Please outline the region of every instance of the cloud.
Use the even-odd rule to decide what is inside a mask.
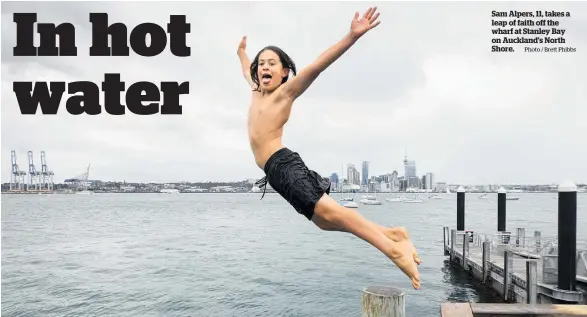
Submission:
[[[10,178],[10,150],[17,150],[21,170],[26,168],[26,151],[32,150],[38,159],[40,150],[46,151],[49,167],[55,172],[57,181],[80,174],[91,164],[91,178],[128,181],[235,180],[262,176],[262,171],[256,167],[247,139],[247,119],[251,93],[241,74],[236,48],[241,37],[248,34],[248,51],[251,58],[265,45],[280,45],[302,69],[347,32],[354,12],[366,9],[364,3],[226,3],[178,2],[171,6],[158,2],[138,3],[129,2],[81,3],[14,2],[2,4],[2,182]],[[417,162],[417,173],[434,172],[438,181],[473,183],[554,182],[567,178],[585,182],[587,174],[582,158],[587,156],[586,127],[587,73],[587,5],[583,3],[549,4],[548,10],[571,11],[572,18],[560,18],[560,27],[567,29],[565,46],[576,47],[577,53],[523,53],[518,45],[515,53],[491,53],[490,10],[537,10],[536,3],[435,3],[424,6],[418,3],[386,3],[379,6],[382,23],[363,38],[319,77],[310,89],[294,104],[291,118],[284,130],[284,143],[300,153],[309,166],[324,175],[341,171],[343,164],[371,161],[371,174],[380,174],[398,170],[403,175],[402,161],[405,153]],[[190,95],[179,98],[184,109],[181,116],[147,116],[125,115],[71,116],[62,109],[56,116],[21,116],[12,88],[12,81],[90,80],[100,83],[107,72],[120,73],[127,87],[137,81],[190,81]],[[154,22],[164,26],[172,14],[186,14],[192,28],[186,43],[192,48],[190,57],[175,57],[167,50],[157,57],[147,58],[132,53],[130,57],[90,57],[91,29],[89,12],[108,12],[110,23],[123,22],[130,28],[144,22]],[[14,57],[15,31],[12,12],[38,12],[38,22],[72,22],[76,27],[77,57]]]

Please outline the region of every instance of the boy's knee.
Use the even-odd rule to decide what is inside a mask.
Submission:
[[[315,212],[311,220],[313,221],[316,226],[322,230],[329,231],[334,231],[338,230],[338,226],[337,228],[335,217],[336,218],[333,214],[327,212],[327,213],[323,212],[317,213]]]
[[[326,220],[316,216],[314,216],[312,220],[319,229],[326,231],[336,231],[337,229],[334,225]]]
[[[314,215],[313,220],[318,227],[323,230],[339,230],[341,217],[342,217],[342,212],[341,212],[343,208],[337,205],[333,200],[332,202],[330,197],[326,198],[323,197],[318,203],[314,211]]]

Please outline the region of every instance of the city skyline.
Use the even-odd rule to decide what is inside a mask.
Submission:
[[[144,3],[140,17],[133,6],[119,2],[93,3],[2,3],[2,115],[1,174],[3,183],[10,181],[10,152],[15,149],[21,170],[26,170],[26,152],[33,151],[37,165],[39,152],[45,151],[47,162],[56,182],[81,174],[91,165],[90,179],[127,180],[134,182],[225,181],[263,177],[263,172],[255,163],[247,137],[247,114],[251,91],[243,79],[236,49],[242,36],[248,35],[248,54],[251,59],[265,45],[276,45],[284,49],[301,69],[347,33],[354,11],[365,11],[369,3],[223,3],[183,2],[171,6],[155,2]],[[293,107],[291,117],[284,129],[283,144],[300,154],[308,167],[326,177],[340,170],[341,165],[352,161],[360,172],[362,161],[368,161],[370,176],[404,171],[403,160],[407,148],[409,160],[417,161],[416,177],[431,171],[438,182],[473,184],[505,184],[509,183],[550,184],[570,179],[577,183],[587,182],[586,102],[587,98],[587,19],[579,12],[587,12],[587,3],[551,3],[548,10],[571,12],[571,18],[559,19],[569,45],[578,48],[575,54],[530,54],[521,52],[497,54],[491,52],[490,11],[537,10],[533,3],[383,3],[377,7],[381,14],[381,24],[366,36],[322,74]],[[102,81],[105,72],[120,73],[127,86],[138,81],[190,81],[190,94],[179,98],[184,110],[182,116],[88,115],[72,116],[63,111],[56,115],[21,115],[12,88],[13,81]],[[107,12],[111,23],[124,21],[129,27],[145,22],[168,23],[170,14],[185,13],[192,27],[186,39],[193,55],[186,58],[173,57],[167,50],[157,57],[89,57],[91,30],[88,16],[90,12]],[[15,25],[11,14],[25,10],[37,12],[39,22],[70,22],[75,25],[78,56],[69,58],[13,57],[12,48],[15,44]],[[217,24],[216,18],[206,12],[222,12],[223,18],[232,21],[217,32],[209,32],[209,26]],[[248,19],[242,12],[267,11],[262,19]],[[289,19],[282,19],[282,12],[287,12]]]
[[[340,189],[344,186],[354,185],[355,189],[362,189],[388,191],[410,188],[415,189],[435,190],[441,188],[441,192],[446,190],[446,182],[436,182],[435,175],[431,172],[427,172],[420,178],[416,172],[416,161],[407,159],[407,154],[404,158],[404,175],[400,175],[397,170],[380,174],[371,173],[369,169],[370,165],[370,161],[362,161],[361,168],[359,172],[353,163],[346,163],[346,178],[344,172],[345,170],[344,165],[340,175],[334,171],[329,178],[334,188]]]
[[[511,182],[457,182],[448,180],[444,178],[438,180],[437,174],[432,171],[428,171],[418,174],[417,169],[417,164],[415,159],[408,159],[404,155],[403,167],[382,172],[374,172],[369,169],[371,165],[367,163],[367,169],[369,178],[390,175],[397,173],[397,177],[405,179],[406,170],[411,177],[418,178],[419,181],[424,181],[423,178],[432,173],[433,180],[448,184],[463,184],[470,185],[493,184],[556,184],[562,181],[540,182],[536,183],[515,181]],[[255,177],[249,177],[229,179],[182,179],[160,180],[140,180],[140,181],[129,179],[106,179],[95,176],[87,179],[119,182],[142,183],[172,183],[191,182],[195,183],[202,182],[239,182],[243,180],[255,179]],[[78,177],[86,173],[94,175],[94,173],[90,173],[90,165],[88,164],[80,171],[75,175],[69,175],[66,177],[54,176],[54,172],[51,165],[43,165],[43,161],[41,157],[45,155],[45,151],[31,151],[33,160],[34,169],[37,173],[41,172],[44,167],[51,175],[51,179],[55,184],[64,182],[65,180]],[[371,161],[361,160],[361,167],[359,170],[357,164],[353,163],[347,163],[343,164],[342,170],[333,170],[329,173],[323,173],[325,177],[330,177],[335,173],[340,179],[349,180],[348,175],[351,169],[354,169],[355,175],[351,177],[352,183],[363,186],[363,163]],[[29,155],[18,155],[21,153],[17,153],[17,165],[21,173],[25,184],[29,182],[29,172],[31,168],[29,165]],[[3,174],[1,183],[10,183],[10,178],[11,172]],[[7,159],[2,163],[3,169],[12,167],[12,162]],[[570,179],[577,184],[587,183],[587,180],[583,181],[574,179]]]

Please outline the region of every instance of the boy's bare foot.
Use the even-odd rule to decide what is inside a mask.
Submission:
[[[324,230],[331,230],[351,233],[369,243],[383,253],[397,265],[410,279],[414,288],[419,290],[420,286],[420,276],[417,267],[421,262],[415,248],[409,238],[407,231],[403,227],[391,228],[386,228],[366,219],[360,214],[354,210],[343,207],[330,196],[325,194],[316,204],[312,221],[320,228]]]
[[[382,227],[383,233],[394,242],[394,249],[392,252],[391,260],[411,279],[412,285],[415,289],[420,289],[420,277],[417,266],[422,263],[413,244],[410,239],[406,229],[402,227],[390,228]]]

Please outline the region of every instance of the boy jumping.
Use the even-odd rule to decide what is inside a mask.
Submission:
[[[250,144],[257,164],[266,175],[259,184],[263,187],[268,182],[296,211],[304,216],[322,230],[348,232],[368,242],[387,256],[409,277],[414,288],[420,289],[420,277],[417,267],[421,262],[405,228],[387,228],[369,221],[356,211],[340,206],[330,195],[330,181],[307,167],[297,152],[292,151],[282,144],[283,127],[289,118],[293,103],[313,82],[323,71],[351,47],[362,36],[380,23],[375,7],[367,10],[360,19],[357,11],[351,23],[350,31],[337,43],[325,51],[311,64],[296,74],[295,64],[287,54],[277,47],[269,46],[262,49],[251,63],[246,53],[246,36],[242,38],[237,50],[242,66],[243,75],[253,90],[249,114],[248,128]],[[288,80],[290,71],[295,76]]]

